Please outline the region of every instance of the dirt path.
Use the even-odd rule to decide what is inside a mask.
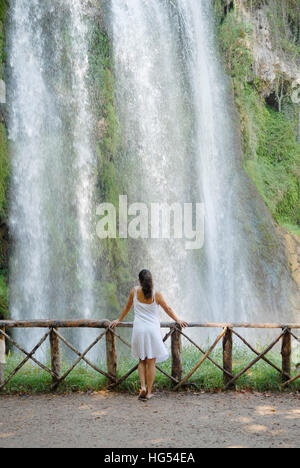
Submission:
[[[94,447],[115,448],[156,447],[160,448],[231,447],[300,447],[300,395],[272,395],[229,393],[224,394],[160,393],[149,403],[138,402],[135,396],[100,392],[92,395],[80,394],[61,396],[50,395],[25,397],[11,396],[0,396],[0,448],[7,447]]]

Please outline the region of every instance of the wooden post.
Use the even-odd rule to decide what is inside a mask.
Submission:
[[[232,346],[233,342],[232,337],[232,330],[231,328],[227,328],[225,335],[223,337],[223,367],[224,369],[232,374]],[[230,382],[231,378],[226,372],[223,372],[223,378],[224,386],[225,386]],[[229,388],[233,389],[235,387],[233,383]]]
[[[5,355],[6,351],[5,342],[5,338],[1,333],[0,335],[0,385],[4,383],[4,379],[5,379],[4,375],[5,367]],[[5,328],[1,328],[2,331],[5,332]]]
[[[176,330],[172,333],[171,337],[171,341],[172,361],[172,377],[178,380],[179,381],[181,381],[182,377],[183,366],[182,363],[182,337],[180,333]]]
[[[290,376],[291,372],[291,330],[290,328],[286,328],[286,330],[282,338],[282,347],[281,351],[282,357],[282,371],[286,374],[282,374],[282,379],[284,383],[290,379],[286,375]]]
[[[57,378],[53,377],[52,381],[55,385],[60,377],[61,371],[60,347],[59,342],[59,338],[56,334],[52,328],[50,335],[51,360],[51,364],[52,370],[55,374]],[[56,327],[55,330],[59,330]]]
[[[110,383],[114,383],[117,379],[117,362],[116,341],[116,337],[114,333],[109,329],[108,328],[106,335],[106,345],[107,367],[107,371],[110,376],[112,376],[112,379],[108,379]]]

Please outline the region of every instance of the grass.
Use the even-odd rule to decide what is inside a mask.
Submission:
[[[300,379],[291,385],[286,390],[282,390],[280,374],[264,361],[260,361],[238,380],[235,388],[239,391],[246,390],[262,392],[269,391],[277,392],[282,391],[300,391]],[[38,394],[51,392],[51,376],[40,368],[28,362],[5,387],[3,394]],[[58,393],[98,391],[105,389],[107,385],[107,379],[84,364],[80,364],[57,389]],[[190,380],[202,391],[220,391],[224,390],[222,372],[209,361],[205,361]],[[254,358],[254,354],[238,347],[234,352],[233,361],[234,375],[241,370]],[[184,375],[196,365],[200,358],[200,354],[190,347],[185,347],[183,353]],[[118,391],[136,393],[139,388],[139,380],[137,371],[118,387]],[[118,363],[118,375],[122,376],[136,364],[136,360],[124,355],[120,355]],[[158,371],[155,386],[156,390],[172,390],[172,384],[169,379]],[[23,358],[18,354],[7,357],[5,374],[7,377]],[[280,368],[281,364],[281,357],[279,352],[268,353],[268,358]],[[212,354],[212,358],[222,366],[222,350],[218,349]],[[162,369],[170,373],[171,363],[170,359],[163,363],[159,364]],[[70,367],[69,363],[63,362],[62,369],[62,374]],[[106,371],[105,363],[98,362],[99,367]],[[299,373],[299,368],[296,372],[295,361],[293,367],[293,376]],[[299,362],[299,352],[295,359]]]

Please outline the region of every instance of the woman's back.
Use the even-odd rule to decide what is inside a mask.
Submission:
[[[138,323],[156,324],[159,322],[158,309],[158,305],[155,298],[155,290],[153,290],[152,296],[149,300],[145,299],[143,294],[142,289],[135,286],[134,302],[135,324],[138,325]]]

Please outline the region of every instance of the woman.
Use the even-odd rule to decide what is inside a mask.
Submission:
[[[153,282],[151,273],[147,270],[142,270],[139,275],[140,287],[136,286],[131,291],[128,302],[119,319],[114,321],[110,325],[111,329],[117,327],[123,320],[130,310],[133,304],[135,315],[132,339],[132,356],[140,359],[138,368],[141,384],[141,390],[138,399],[145,400],[152,398],[152,387],[155,379],[156,371],[156,362],[161,362],[168,359],[169,354],[162,340],[158,312],[158,307],[161,306],[164,310],[180,327],[184,327],[188,326],[187,322],[179,320],[171,308],[166,303],[161,293],[155,291],[153,287]]]

